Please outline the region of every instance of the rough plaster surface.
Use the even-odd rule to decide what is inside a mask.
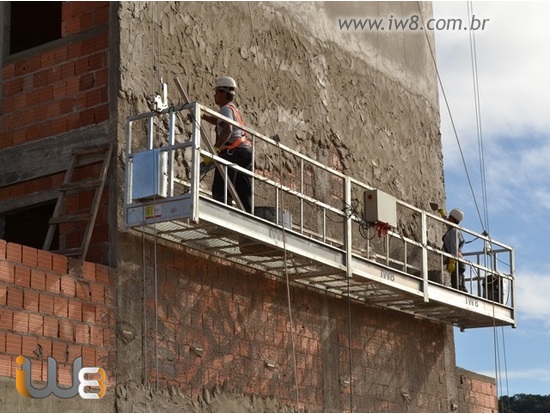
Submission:
[[[148,111],[147,98],[158,92],[161,77],[167,82],[172,103],[182,102],[173,80],[177,76],[188,90],[191,98],[214,108],[212,86],[216,76],[232,75],[239,84],[237,103],[242,109],[247,125],[269,136],[278,133],[285,145],[418,207],[428,210],[430,201],[444,205],[444,185],[435,75],[429,45],[425,36],[416,34],[344,33],[336,28],[337,17],[409,16],[419,11],[417,3],[396,2],[392,3],[312,3],[122,2],[119,9],[120,41],[119,141],[123,143],[126,116]],[[141,315],[137,306],[141,288],[136,280],[136,263],[140,263],[140,241],[120,234],[119,247],[119,319],[137,334],[119,350],[119,411],[138,411],[151,409],[144,401],[153,401],[163,410],[216,410],[215,405],[206,401],[221,402],[222,411],[260,411],[263,406],[269,411],[285,410],[275,401],[254,400],[218,388],[200,399],[190,400],[175,390],[159,393],[128,385],[141,375],[139,363],[126,370],[123,363],[129,357],[141,358]],[[338,380],[329,374],[339,368],[330,364],[324,367],[325,409],[339,411],[341,395]],[[277,155],[257,149],[256,167],[268,171],[278,169]],[[321,334],[328,343],[323,349],[325,364],[330,360],[331,346],[336,346],[337,335],[329,318]],[[320,198],[329,190],[321,181],[313,191]],[[403,389],[400,397],[406,403],[401,409],[407,410],[410,390]],[[388,401],[387,389],[370,390]],[[421,5],[423,13],[431,13],[431,6]],[[447,354],[444,359],[447,370],[451,368]],[[120,160],[125,145],[119,145]],[[384,410],[382,404],[370,408]],[[144,403],[137,403],[142,393]]]
[[[347,174],[421,208],[428,209],[431,201],[441,204],[444,199],[442,159],[435,75],[426,37],[420,34],[385,36],[380,34],[345,33],[337,29],[336,20],[338,15],[385,16],[392,11],[382,6],[327,3],[267,3],[135,2],[122,4],[120,11],[121,37],[121,116],[147,111],[147,98],[158,91],[161,76],[168,84],[172,102],[181,101],[173,80],[177,75],[188,89],[191,99],[215,108],[211,89],[216,76],[232,75],[240,85],[237,99],[248,125],[267,135],[279,134],[284,144],[330,166],[336,165]],[[260,152],[256,167],[270,169],[277,165],[274,155]],[[406,15],[419,11],[416,3],[398,3],[393,10]],[[337,163],[331,158],[337,154]]]
[[[248,396],[239,391],[228,391],[225,385],[217,386],[210,390],[205,388],[202,394],[194,399],[189,398],[176,388],[171,388],[167,390],[156,389],[154,385],[146,387],[136,384],[131,384],[117,387],[117,412],[223,412],[229,413],[250,412],[290,412],[290,410],[278,403],[276,398],[262,398]]]

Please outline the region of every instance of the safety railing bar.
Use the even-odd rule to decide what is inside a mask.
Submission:
[[[293,155],[304,160],[304,161],[332,174],[337,176],[342,179],[345,179],[346,175],[342,173],[306,156],[264,135],[248,127],[241,125],[235,121],[220,114],[220,113],[203,106],[199,104],[204,111],[215,117],[233,125],[246,132],[259,138],[263,141],[283,150],[285,152]]]
[[[200,153],[211,157],[218,162],[250,176],[271,186],[282,189],[286,193],[299,197],[310,203],[322,208],[324,208],[338,215],[345,216],[345,212],[304,194],[292,189],[273,180],[267,177],[253,173],[249,170],[245,169],[222,158],[217,155],[201,149]]]

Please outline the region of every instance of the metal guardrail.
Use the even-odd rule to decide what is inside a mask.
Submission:
[[[364,220],[361,210],[364,192],[374,188],[281,144],[273,137],[268,137],[250,128],[242,126],[212,110],[195,102],[158,111],[128,117],[126,143],[126,163],[125,228],[185,217],[196,223],[200,222],[199,199],[210,198],[209,185],[200,169],[201,157],[208,156],[221,165],[226,174],[229,167],[251,176],[253,183],[253,206],[273,206],[275,215],[271,221],[282,228],[284,214],[286,230],[337,250],[345,256],[345,262],[351,264],[354,257],[361,257],[423,281],[424,301],[430,301],[428,283],[440,284],[450,289],[444,263],[451,255],[441,250],[441,238],[447,226],[454,226],[436,214],[424,211],[397,199],[398,226],[389,230],[385,236],[378,236],[376,227]],[[514,258],[513,249],[482,234],[460,227],[468,243],[463,258],[453,258],[467,265],[466,281],[469,295],[514,310]],[[254,166],[251,172],[228,162],[205,149],[199,121],[202,111],[247,131],[252,142]],[[130,219],[134,206],[150,205],[152,201],[190,199],[190,211],[161,217],[149,206],[143,218]],[[145,198],[136,197],[136,188],[143,184],[138,182],[140,175],[136,168],[136,160],[147,152],[156,152],[157,165],[144,175],[154,177],[154,191]],[[351,278],[354,270],[347,265],[346,275]],[[236,208],[219,203],[220,207],[231,209]],[[292,223],[286,222],[290,216]]]

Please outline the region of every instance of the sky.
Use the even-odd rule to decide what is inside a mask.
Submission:
[[[445,2],[433,2],[434,19],[461,18],[469,22],[468,11],[478,19],[488,19],[483,30],[474,31],[475,48],[471,47],[469,31],[449,30],[434,31],[437,64],[442,86],[439,91],[447,209],[458,207],[465,211],[464,227],[479,232],[487,228],[492,238],[515,248],[515,271],[516,327],[474,329],[463,332],[455,329],[456,359],[459,367],[497,378],[498,395],[535,394],[550,395],[550,256],[548,236],[550,232],[550,75],[550,2],[479,2]],[[477,77],[479,106],[477,112],[474,83]],[[444,100],[443,91],[449,104],[450,114]],[[480,220],[474,199],[478,205],[483,225]],[[486,192],[482,191],[484,181]]]

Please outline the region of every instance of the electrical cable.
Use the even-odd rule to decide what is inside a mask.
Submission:
[[[478,204],[465,160],[464,154],[462,148],[454,120],[451,111],[450,106],[440,74],[438,69],[436,60],[434,55],[433,48],[428,36],[427,30],[423,30],[429,47],[431,57],[434,64],[435,71],[445,104],[450,120],[452,128],[458,147],[462,162],[464,167],[467,180],[477,213],[482,227],[483,227],[483,222]],[[425,28],[425,25],[423,15],[420,6],[420,2],[417,2],[420,17]]]

